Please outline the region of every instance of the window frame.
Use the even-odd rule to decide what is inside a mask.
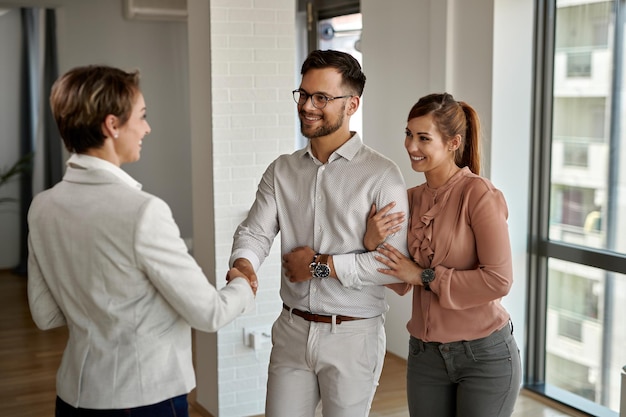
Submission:
[[[626,274],[626,255],[610,251],[549,240],[552,140],[552,123],[553,107],[556,10],[556,0],[537,1],[535,2],[536,18],[535,33],[534,92],[533,137],[531,142],[531,182],[528,257],[528,292],[526,348],[524,388],[589,414],[602,417],[616,417],[616,413],[606,407],[545,383],[546,361],[546,322],[548,310],[547,302],[548,260],[552,258],[590,266],[612,272]],[[623,48],[622,41],[625,11],[623,6],[626,0],[614,0],[616,17],[614,39],[614,51],[613,92],[618,91],[621,83]],[[618,93],[614,93],[611,111],[610,145],[615,151],[610,153],[609,184],[613,184],[609,189],[609,193],[616,193],[617,168],[619,152],[616,148],[619,144],[619,126],[616,112],[621,106]],[[612,274],[607,273],[605,294],[611,294]],[[605,297],[605,303],[612,304],[612,297]],[[617,200],[610,196],[608,201],[615,205]],[[614,214],[617,207],[613,207],[609,212]],[[605,340],[603,349],[607,349]]]
[[[360,13],[360,0],[297,0],[297,12],[306,14],[307,30],[307,53],[318,49],[318,32],[317,23],[321,20],[329,19],[337,16]]]

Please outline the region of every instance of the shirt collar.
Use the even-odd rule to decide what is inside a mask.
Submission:
[[[331,154],[329,161],[342,157],[350,161],[357,153],[363,144],[362,140],[357,132],[351,131],[351,138],[342,145]],[[310,157],[314,157],[312,152],[311,145],[311,140],[309,140],[307,145],[305,154],[308,153]]]
[[[88,169],[95,169],[104,170],[114,175],[128,185],[134,188],[141,190],[142,188],[142,184],[133,179],[130,175],[117,166],[103,159],[84,154],[72,154],[66,164],[69,168]]]

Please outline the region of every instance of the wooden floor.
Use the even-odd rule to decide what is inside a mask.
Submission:
[[[8,271],[0,271],[0,302],[2,313],[0,317],[0,408],[2,417],[45,417],[54,415],[55,385],[55,375],[67,337],[67,329],[63,328],[43,332],[37,329],[31,319],[26,296],[26,279],[12,274]],[[388,353],[382,374],[380,384],[373,402],[370,417],[408,417],[405,393],[405,360]],[[550,407],[528,395],[521,395],[513,417],[550,417],[583,416],[569,411],[559,410]],[[190,417],[207,417],[207,413],[191,408]]]

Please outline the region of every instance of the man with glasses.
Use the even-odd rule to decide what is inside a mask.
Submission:
[[[312,52],[302,65],[300,87],[293,92],[299,116],[302,134],[309,139],[308,146],[289,155],[282,155],[270,164],[260,181],[256,198],[247,217],[236,229],[230,263],[254,281],[255,272],[268,254],[275,237],[280,230],[283,261],[280,295],[284,306],[272,329],[273,348],[270,358],[265,416],[270,417],[313,417],[320,399],[324,417],[363,417],[368,415],[383,364],[386,347],[383,317],[388,308],[384,285],[401,282],[376,270],[382,266],[375,258],[377,245],[386,240],[406,253],[406,216],[408,205],[405,184],[397,164],[362,143],[359,133],[349,131],[349,120],[359,107],[366,79],[357,60],[347,53],[329,50]],[[368,221],[384,225],[380,230],[388,230],[384,236],[364,236]]]

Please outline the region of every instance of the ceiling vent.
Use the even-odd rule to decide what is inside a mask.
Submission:
[[[123,0],[124,15],[127,19],[134,20],[164,20],[185,21],[187,18],[187,0]]]

